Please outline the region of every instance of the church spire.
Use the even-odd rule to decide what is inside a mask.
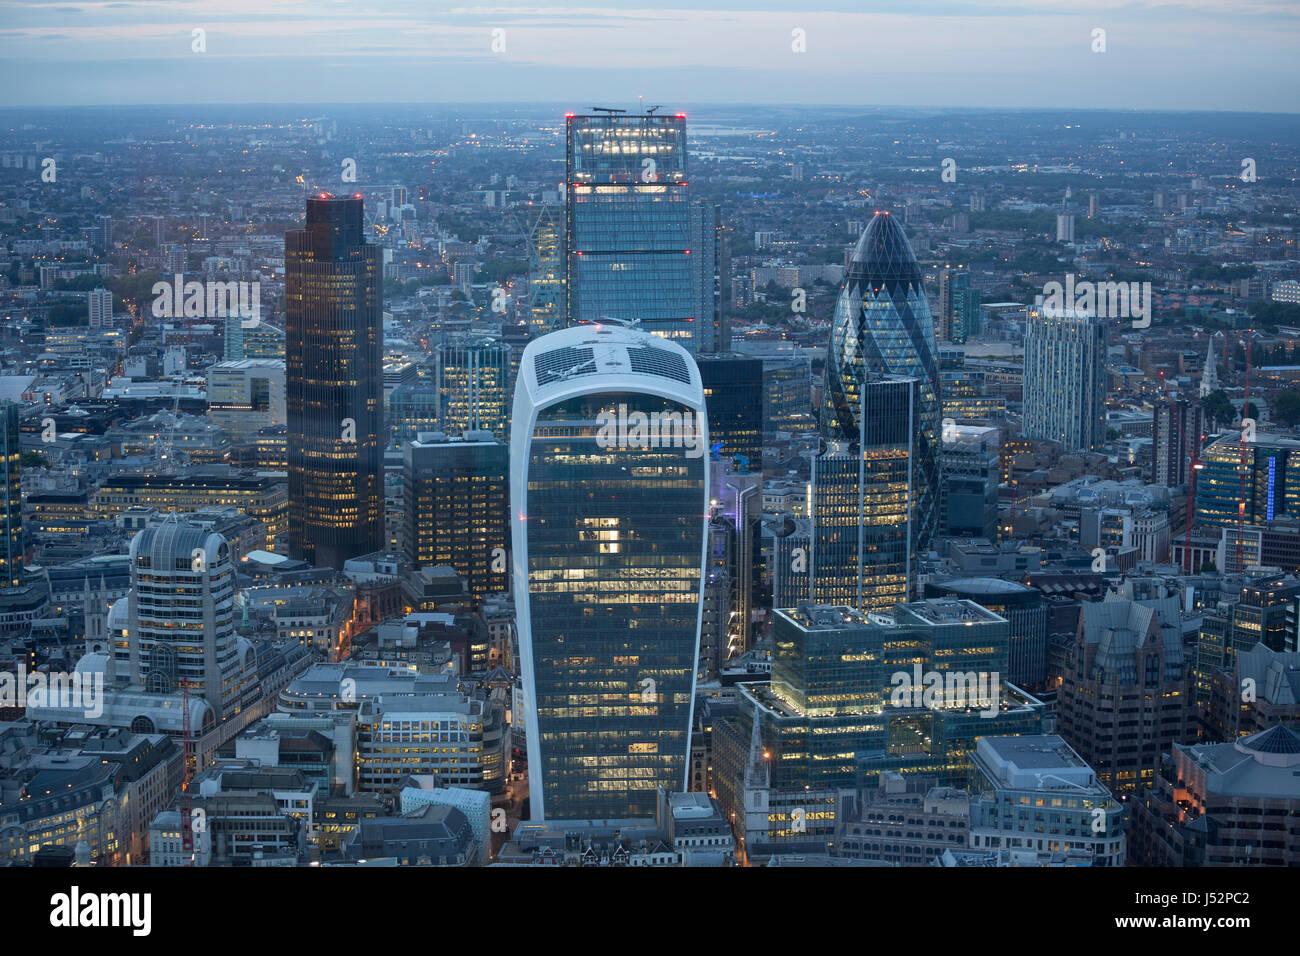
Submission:
[[[1211,336],[1207,348],[1207,354],[1203,369],[1199,392],[1200,397],[1204,398],[1221,387],[1217,377],[1213,340]]]

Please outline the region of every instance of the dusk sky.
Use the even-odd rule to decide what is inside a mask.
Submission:
[[[644,0],[607,0],[603,7],[555,3],[472,5],[425,0],[124,0],[94,2],[0,2],[0,104],[11,106],[177,103],[510,102],[634,103],[637,95],[682,109],[696,103],[752,103],[935,106],[1196,109],[1297,112],[1300,60],[1295,56],[1300,20],[1298,0],[884,0],[810,0],[703,0],[686,10],[652,6]],[[192,52],[194,29],[206,30],[206,52]],[[1105,29],[1106,53],[1092,52],[1095,28]],[[807,52],[794,52],[795,30],[803,31]]]

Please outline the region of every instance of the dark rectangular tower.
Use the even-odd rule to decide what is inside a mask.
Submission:
[[[362,197],[334,197],[323,193],[307,200],[306,229],[286,232],[285,346],[291,553],[320,566],[339,567],[351,557],[380,550],[384,544],[381,471],[382,363],[381,257],[379,247],[364,241]]]

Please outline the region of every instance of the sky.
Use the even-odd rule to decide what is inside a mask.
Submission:
[[[0,106],[252,103],[491,103],[512,102],[635,103],[637,95],[674,109],[705,103],[1300,112],[1300,0],[688,0],[607,0],[602,7],[551,2],[478,5],[425,0],[0,0]]]

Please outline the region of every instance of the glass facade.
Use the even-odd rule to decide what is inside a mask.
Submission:
[[[862,383],[872,374],[913,377],[918,381],[917,426],[913,432],[913,513],[911,535],[913,550],[921,551],[929,549],[938,519],[940,411],[937,351],[933,322],[919,267],[900,224],[888,212],[877,212],[865,229],[855,250],[835,312],[827,357],[825,399],[822,416],[822,432],[829,441],[858,441]]]
[[[656,790],[684,791],[688,775],[708,517],[708,429],[698,369],[686,350],[622,324],[580,325],[532,340],[521,359],[511,426],[512,555],[529,769],[530,819],[610,819],[654,816]]]
[[[917,429],[919,425],[919,383],[912,379],[869,378],[865,386],[857,389],[864,429],[862,442],[831,441],[813,463],[811,599],[817,603],[846,605],[862,609],[885,609],[909,599],[912,590],[914,541],[918,525],[914,485]]]
[[[737,730],[741,739],[749,739],[757,715],[773,791],[874,785],[880,772],[889,770],[938,777],[944,785],[964,785],[967,755],[981,735],[1041,733],[1043,704],[1032,697],[1014,692],[1005,685],[1009,622],[969,601],[921,601],[865,616],[851,608],[813,605],[773,612],[773,668],[771,684],[743,684],[738,701]],[[919,671],[978,673],[1002,677],[997,712],[966,706],[897,706],[892,703],[897,673],[912,674]]]
[[[718,449],[719,458],[734,461],[740,458],[748,471],[760,472],[762,468],[763,401],[764,397],[763,364],[761,360],[715,356],[703,356],[698,361],[706,401],[711,445]]]
[[[529,249],[529,323],[531,334],[535,336],[545,334],[560,328],[564,323],[567,312],[565,275],[566,261],[564,250],[564,217],[560,207],[542,205],[531,225]]]
[[[389,441],[398,448],[415,439],[420,432],[431,432],[440,430],[441,396],[435,384],[419,382],[420,383],[396,386],[389,395]]]
[[[381,470],[382,368],[381,257],[379,247],[364,240],[362,199],[321,196],[307,200],[306,229],[286,233],[285,273],[286,377],[291,553],[319,566],[339,567],[350,558],[382,549],[384,541]]]
[[[405,548],[415,567],[440,566],[453,568],[464,578],[471,596],[478,602],[490,594],[508,591],[509,477],[508,447],[502,441],[454,440],[427,442],[412,441],[405,446],[403,475]]]
[[[715,320],[720,305],[717,278],[717,218],[712,206],[690,202],[687,190],[685,116],[601,114],[568,117],[566,135],[566,292],[568,325],[614,319],[638,322],[643,330],[676,342],[692,353],[715,350],[719,326]]]
[[[681,413],[702,441],[707,434],[700,397],[692,404],[643,392],[631,383],[653,381],[659,391],[690,393],[693,376],[683,352],[655,347],[606,352],[610,366],[653,359],[657,370],[639,374],[608,372],[590,360],[595,351],[570,330],[534,341],[525,357],[516,409],[513,478],[521,499],[515,525],[516,567],[528,581],[520,610],[525,689],[536,721],[528,727],[533,819],[609,819],[653,816],[657,786],[679,791],[685,787],[699,628],[707,510],[708,456],[680,447],[611,443],[600,436],[600,413]],[[652,338],[626,330],[606,331],[611,345]],[[518,419],[529,394],[538,403],[531,426]],[[547,340],[568,335],[579,347],[549,344]],[[590,392],[570,383],[588,377]]]
[[[15,402],[0,402],[0,452],[3,456],[3,514],[4,518],[3,541],[0,545],[0,587],[15,587],[20,585],[24,563],[19,424],[18,406]]]
[[[981,296],[979,290],[972,287],[970,272],[946,270],[940,275],[939,316],[938,336],[946,341],[961,344],[980,332],[980,308]]]
[[[474,431],[489,431],[502,439],[509,434],[511,362],[509,346],[491,338],[467,338],[438,345],[437,354],[438,387],[442,405],[440,430],[452,434]]]
[[[1254,442],[1243,443],[1238,435],[1216,440],[1201,453],[1203,467],[1197,474],[1195,483],[1196,525],[1204,527],[1236,527],[1240,520],[1249,525],[1263,525],[1282,514],[1300,515],[1300,442],[1257,434]]]

